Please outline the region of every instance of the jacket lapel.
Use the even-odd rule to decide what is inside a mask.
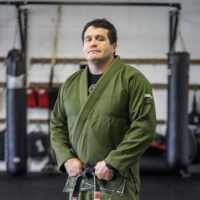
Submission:
[[[82,109],[83,107],[83,106],[86,101],[88,97],[88,65],[84,70],[81,77],[80,84],[80,103]]]
[[[121,60],[118,56],[109,67],[101,77],[98,81],[96,85],[88,97],[88,86],[87,79],[88,75],[87,72],[88,68],[85,69],[82,75],[80,83],[81,85],[81,89],[80,94],[81,98],[80,101],[81,105],[81,109],[76,123],[74,131],[73,144],[73,149],[77,155],[77,146],[80,136],[81,133],[85,123],[90,112],[97,101],[99,97],[103,92],[114,74],[119,70],[120,66],[123,64]]]

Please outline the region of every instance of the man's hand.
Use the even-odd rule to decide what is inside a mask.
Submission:
[[[76,158],[71,158],[73,159],[70,159],[64,163],[64,165],[66,169],[66,170],[70,177],[75,177],[79,175],[82,171],[83,164],[80,160]]]
[[[96,166],[95,167],[95,174],[98,178],[99,179],[107,180],[107,181],[111,179],[112,179],[112,178],[114,175],[114,170],[108,169],[106,165],[105,164],[105,159],[104,161],[98,162]]]

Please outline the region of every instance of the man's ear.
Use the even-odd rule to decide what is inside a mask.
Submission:
[[[114,43],[112,44],[113,52],[114,53],[117,47],[117,43]]]

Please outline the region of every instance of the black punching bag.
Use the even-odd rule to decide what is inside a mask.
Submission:
[[[17,175],[24,174],[26,171],[27,149],[27,145],[26,122],[26,107],[27,103],[25,83],[25,57],[21,50],[12,49],[8,54],[6,62],[7,66],[7,133],[6,137],[7,155],[6,157],[7,161],[7,172],[12,175]]]
[[[189,53],[185,52],[180,53],[168,54],[168,113],[167,136],[167,165],[170,170],[177,171],[181,169],[186,169],[187,167],[189,156],[189,144],[188,121],[188,79],[189,57]]]

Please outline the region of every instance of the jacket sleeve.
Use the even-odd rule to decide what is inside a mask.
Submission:
[[[71,146],[69,140],[68,130],[67,121],[67,116],[65,110],[63,98],[63,94],[64,86],[60,89],[57,100],[55,104],[53,112],[51,117],[50,124],[51,136],[51,140],[52,146],[55,151],[56,156],[58,164],[58,166],[61,172],[65,173],[66,171],[64,165],[63,165],[66,160],[67,162],[67,160],[75,157],[71,151]]]
[[[130,124],[130,129],[126,132],[122,141],[115,150],[111,151],[105,160],[116,169],[123,174],[129,170],[131,166],[138,162],[141,155],[148,147],[155,137],[156,120],[156,116],[155,107],[151,86],[147,79],[139,72],[133,76],[129,76],[127,79],[127,86],[128,90],[127,91],[129,98],[129,117],[131,125]]]

